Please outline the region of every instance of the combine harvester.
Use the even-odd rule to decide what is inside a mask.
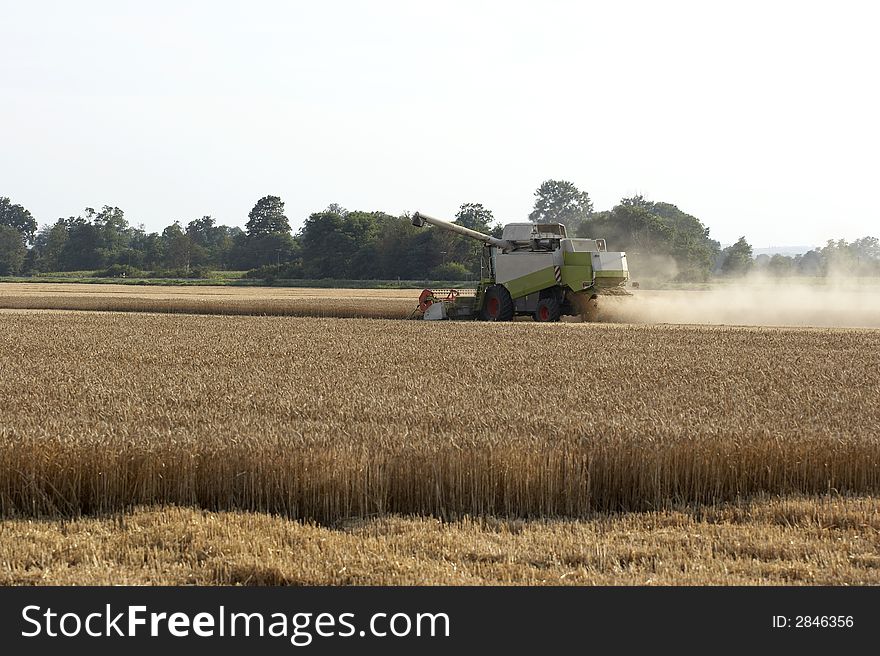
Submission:
[[[554,223],[513,223],[505,225],[500,239],[453,223],[415,212],[411,223],[418,228],[430,224],[483,242],[480,281],[475,290],[424,290],[419,297],[419,305],[412,317],[429,320],[477,318],[488,321],[509,321],[516,315],[529,315],[542,322],[558,321],[562,315],[582,315],[589,319],[595,316],[598,295],[629,295],[625,288],[628,278],[626,254],[622,252],[607,252],[604,239],[568,238],[564,224]]]

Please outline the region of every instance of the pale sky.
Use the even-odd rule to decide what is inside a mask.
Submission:
[[[880,213],[871,193],[880,179],[879,6],[869,2],[524,2],[165,2],[59,2],[0,0],[0,194],[28,207],[41,224],[105,204],[123,207],[130,222],[158,231],[174,219],[186,221],[208,214],[229,225],[243,225],[250,207],[264,194],[281,195],[295,229],[308,214],[334,202],[350,209],[424,212],[450,219],[462,202],[482,202],[503,222],[525,220],[542,179],[566,178],[590,193],[596,209],[608,209],[622,197],[637,194],[672,203],[703,220],[722,244],[745,235],[755,247],[820,244],[832,237],[880,236]]]

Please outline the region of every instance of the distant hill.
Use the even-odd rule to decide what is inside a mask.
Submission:
[[[765,248],[753,248],[753,256],[757,257],[758,255],[765,254],[769,256],[777,254],[788,256],[793,256],[805,253],[818,247],[812,246],[772,246]]]

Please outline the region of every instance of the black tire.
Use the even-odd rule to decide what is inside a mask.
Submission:
[[[559,302],[555,298],[550,297],[539,300],[536,310],[534,314],[535,321],[542,322],[555,322],[560,319],[561,311]]]
[[[514,305],[509,292],[503,285],[496,284],[487,288],[484,299],[482,309],[480,315],[483,320],[488,321],[509,321],[513,318],[514,312]]]

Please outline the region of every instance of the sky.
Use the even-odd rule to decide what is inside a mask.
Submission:
[[[41,224],[107,204],[123,208],[130,222],[157,231],[177,218],[183,222],[209,214],[227,225],[243,225],[254,202],[266,194],[281,195],[295,230],[309,214],[335,203],[352,210],[417,211],[451,219],[462,202],[482,202],[502,222],[526,220],[539,184],[549,178],[569,180],[588,193],[599,211],[635,194],[670,203],[701,219],[724,245],[743,235],[756,247],[823,244],[827,239],[880,236],[880,210],[869,199],[880,178],[880,86],[877,82],[879,4],[867,2],[534,2],[355,2],[93,1],[63,2],[0,0],[0,194],[26,206]]]

